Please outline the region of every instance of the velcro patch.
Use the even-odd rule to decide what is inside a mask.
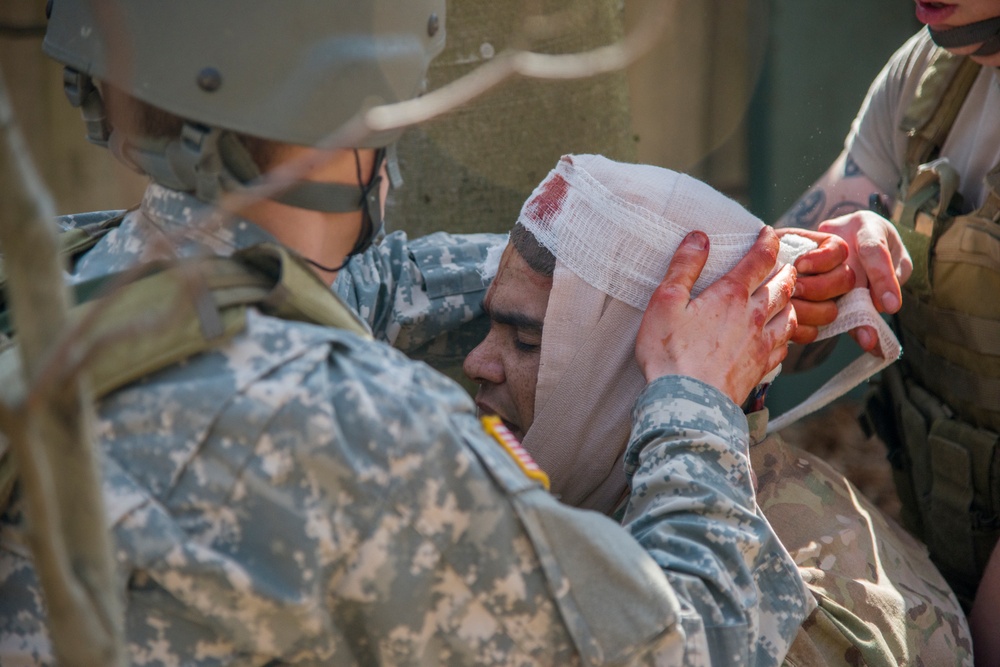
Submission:
[[[517,464],[527,477],[540,483],[547,491],[550,487],[550,481],[547,475],[538,465],[517,439],[503,423],[499,417],[493,416],[483,416],[481,421],[485,430],[498,442]]]

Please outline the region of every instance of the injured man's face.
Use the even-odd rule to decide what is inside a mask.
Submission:
[[[711,239],[711,254],[692,291],[694,295],[733,268],[757,239],[763,223],[734,201],[691,177],[654,166],[616,163],[599,156],[564,156],[524,204],[483,305],[491,323],[487,338],[466,357],[464,372],[480,386],[475,400],[481,414],[497,414],[550,478],[552,492],[565,503],[612,514],[628,496],[624,459],[631,429],[631,411],[647,382],[635,359],[635,343],[644,311],[683,237],[693,229],[703,229]]]
[[[489,414],[499,416],[514,435],[522,441],[534,418],[535,395],[539,368],[543,325],[553,278],[534,272],[513,245],[508,245],[503,252],[497,273],[484,301],[484,309],[490,320],[489,335],[466,357],[463,371],[480,386],[476,396],[476,403],[481,415]]]

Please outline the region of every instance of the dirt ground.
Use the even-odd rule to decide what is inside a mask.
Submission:
[[[894,487],[890,465],[886,457],[885,445],[876,437],[867,438],[856,418],[862,409],[859,402],[843,399],[816,414],[806,417],[781,432],[786,441],[818,456],[840,471],[865,495],[890,517],[899,521],[900,503]]]

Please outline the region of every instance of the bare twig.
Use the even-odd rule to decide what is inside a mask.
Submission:
[[[7,432],[22,482],[28,536],[46,603],[55,658],[63,665],[121,664],[121,615],[113,584],[113,562],[108,538],[99,477],[92,445],[93,406],[88,393],[78,378],[54,388],[37,410],[8,411]],[[0,198],[0,242],[5,256],[11,312],[19,323],[22,365],[26,387],[51,348],[64,335],[67,301],[56,246],[51,198],[39,179],[14,122],[3,79],[0,75],[0,181],[5,184],[4,198]]]
[[[584,78],[622,69],[644,53],[653,45],[665,27],[669,13],[667,3],[651,3],[648,15],[636,23],[639,26],[618,43],[575,54],[550,55],[524,51],[503,52],[485,65],[441,88],[419,98],[395,104],[375,107],[364,114],[363,124],[371,133],[406,127],[433,119],[464,104],[513,76],[549,80],[566,80]]]

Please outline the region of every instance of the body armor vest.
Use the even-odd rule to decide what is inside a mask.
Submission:
[[[927,544],[932,558],[965,606],[970,605],[983,570],[1000,533],[1000,253],[1000,164],[987,175],[988,194],[983,205],[973,210],[958,195],[960,176],[946,159],[937,156],[980,68],[978,64],[940,49],[923,76],[900,128],[909,135],[906,166],[892,218],[913,260],[914,272],[903,290],[903,305],[894,323],[905,353],[899,362],[885,371],[867,403],[866,418],[887,444],[903,509],[903,523]]]

